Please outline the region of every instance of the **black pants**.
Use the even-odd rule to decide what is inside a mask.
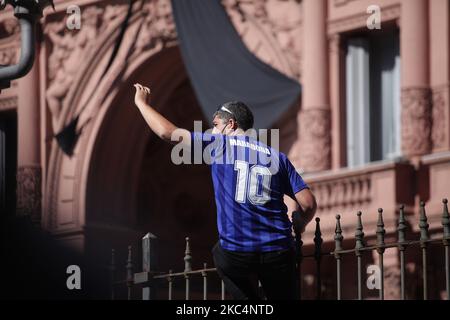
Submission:
[[[265,294],[268,300],[290,300],[298,298],[298,282],[295,264],[295,253],[294,249],[289,249],[280,251],[266,252],[236,252],[223,249],[218,241],[212,250],[214,262],[218,273],[223,281],[228,292],[232,295],[234,299],[243,300],[258,300],[261,298],[258,293],[258,280],[260,281]]]

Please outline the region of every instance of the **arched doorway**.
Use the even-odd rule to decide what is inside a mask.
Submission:
[[[85,238],[85,250],[88,255],[108,263],[110,248],[115,248],[118,264],[125,265],[127,245],[131,244],[135,247],[137,270],[140,270],[140,238],[150,231],[158,237],[154,247],[154,267],[161,271],[167,271],[171,268],[182,272],[184,265],[185,236],[189,236],[194,259],[192,264],[196,268],[201,268],[206,261],[212,267],[211,248],[217,239],[215,206],[209,168],[204,165],[174,165],[170,159],[172,146],[163,142],[151,132],[133,102],[134,92],[133,84],[138,82],[150,86],[153,92],[152,103],[159,111],[178,126],[192,130],[194,120],[202,120],[204,130],[210,122],[203,115],[183,66],[180,54],[177,47],[173,47],[157,54],[144,63],[125,81],[102,121],[93,147],[86,184]]]

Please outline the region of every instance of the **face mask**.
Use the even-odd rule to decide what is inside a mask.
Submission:
[[[224,127],[221,131],[220,134],[225,134],[223,133],[226,128],[229,126],[227,125],[225,126]]]

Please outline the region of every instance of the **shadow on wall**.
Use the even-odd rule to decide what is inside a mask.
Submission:
[[[89,263],[78,253],[63,246],[49,234],[32,225],[30,219],[26,217],[2,218],[1,227],[2,231],[0,272],[2,276],[2,287],[0,299],[40,299],[44,300],[51,299],[65,300],[70,299],[90,299],[102,296],[105,297],[101,291],[107,288],[108,273]],[[69,290],[66,283],[68,279],[74,272],[67,273],[67,268],[72,265],[80,266],[81,273],[81,289]]]

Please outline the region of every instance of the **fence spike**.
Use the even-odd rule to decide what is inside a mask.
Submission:
[[[336,219],[335,238],[334,236],[335,244],[335,252],[337,251],[341,251],[342,249],[342,243],[344,238],[342,235],[342,231],[340,221],[341,217],[340,215],[336,215]],[[335,254],[335,256],[338,257],[339,255],[339,253]]]
[[[378,212],[377,231],[376,230],[377,238],[377,247],[378,245],[377,251],[379,254],[384,253],[385,249],[383,246],[385,245],[385,234],[386,232],[384,227],[383,214],[383,209],[379,207]]]
[[[379,256],[380,282],[381,285],[379,291],[379,296],[380,300],[384,300],[384,259],[383,254],[385,250],[384,245],[385,247],[385,234],[386,232],[384,227],[383,214],[383,209],[379,207],[378,212],[378,217],[376,234],[377,236],[377,251]]]
[[[364,248],[364,235],[362,222],[361,218],[362,212],[358,210],[357,215],[357,225],[355,233],[356,244],[355,245],[355,252],[357,259],[357,264],[358,286],[358,300],[362,300],[362,274],[361,276],[362,270],[362,251],[359,250],[363,248]]]
[[[296,256],[296,261],[298,280],[297,278],[298,284],[298,298],[301,299],[302,291],[302,267],[301,269],[303,258],[303,251],[302,253],[303,242],[301,238],[300,221],[300,212],[296,211],[295,210],[292,214],[292,219],[295,236],[295,240],[296,246],[295,250]]]
[[[420,233],[420,246],[422,249],[422,265],[423,287],[423,296],[424,300],[428,300],[428,283],[427,278],[428,280],[427,261],[427,242],[429,239],[429,235],[428,231],[429,225],[427,222],[427,218],[425,208],[425,204],[422,200],[420,203],[420,219],[419,223]]]
[[[443,236],[445,243],[448,243],[450,239],[450,217],[448,209],[448,202],[447,198],[442,200],[443,204],[443,214],[442,218],[443,232]]]
[[[341,300],[342,293],[341,290],[341,254],[338,252],[342,250],[342,243],[343,239],[341,226],[340,221],[341,216],[340,215],[336,215],[336,219],[335,238],[334,236],[335,242],[335,250],[334,255],[336,260],[337,284],[336,282],[337,288],[337,300]]]
[[[449,250],[450,240],[450,219],[448,209],[448,200],[443,198],[443,214],[442,218],[443,232],[443,240],[445,260],[445,267],[446,289],[446,299],[450,301],[450,254]]]
[[[398,233],[398,242],[401,243],[405,242],[406,240],[406,231],[407,227],[405,217],[404,210],[405,206],[402,204],[400,207],[399,213],[399,217],[397,229]],[[404,246],[400,246],[400,249],[404,248]]]
[[[321,247],[323,242],[322,235],[320,228],[320,218],[317,217],[315,220],[316,222],[316,226],[314,239],[315,247],[315,256],[317,260],[320,260],[321,256]]]
[[[404,257],[406,246],[403,244],[406,240],[406,232],[407,226],[404,212],[405,206],[402,204],[399,209],[399,217],[397,229],[398,235],[398,248],[400,252],[400,271],[401,279],[400,281],[401,299],[405,301],[405,257]]]
[[[185,267],[184,272],[188,272],[192,271],[192,264],[191,266],[192,260],[191,252],[190,248],[189,237],[187,237],[185,238],[186,242],[186,246],[184,259],[185,263]]]
[[[314,239],[315,247],[314,255],[316,262],[316,268],[317,286],[316,291],[317,289],[317,300],[320,300],[321,298],[322,285],[321,278],[321,272],[320,268],[321,262],[322,253],[321,255],[322,249],[322,245],[323,241],[321,232],[320,227],[320,218],[317,217],[315,220],[316,222],[316,226]]]
[[[427,219],[425,207],[425,204],[422,200],[420,203],[420,218],[419,222],[420,234],[421,247],[427,246],[426,245],[426,241],[429,240],[429,233],[428,235],[429,224],[427,223]]]
[[[297,263],[301,264],[303,259],[302,250],[303,242],[301,238],[300,221],[300,212],[296,211],[295,210],[292,214],[293,227],[294,229],[296,245],[296,253]]]
[[[362,222],[361,215],[362,217],[362,212],[360,211],[358,211],[357,216],[357,225],[355,235],[356,242],[355,249],[357,249],[356,254],[359,255],[360,253],[358,249],[360,249],[364,248],[365,244],[364,243],[364,235]]]

